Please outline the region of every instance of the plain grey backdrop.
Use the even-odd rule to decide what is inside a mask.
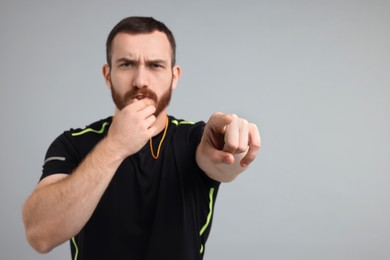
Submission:
[[[56,136],[70,127],[81,127],[113,113],[112,101],[101,74],[101,67],[105,62],[105,39],[111,28],[122,18],[132,15],[152,16],[165,22],[175,34],[178,47],[178,63],[182,66],[183,74],[169,110],[175,116],[189,120],[207,120],[212,112],[219,111],[238,114],[257,124],[262,134],[263,145],[261,154],[248,171],[231,184],[222,184],[216,206],[212,232],[206,247],[205,259],[240,259],[293,260],[390,259],[390,161],[389,157],[390,137],[390,1],[371,0],[363,1],[306,1],[302,0],[209,1],[30,1],[0,0],[0,71],[1,75],[0,102],[1,117],[0,196],[1,217],[0,226],[0,259],[71,259],[67,242],[46,255],[37,254],[26,242],[21,217],[22,204],[38,182],[46,149]]]

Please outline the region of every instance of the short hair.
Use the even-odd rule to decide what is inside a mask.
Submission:
[[[106,43],[106,57],[108,65],[111,66],[112,50],[112,44],[113,40],[118,33],[138,34],[151,33],[157,31],[164,33],[167,37],[171,47],[172,67],[176,64],[176,45],[174,37],[172,33],[165,24],[150,17],[131,16],[123,19],[118,23],[114,27],[109,34]]]

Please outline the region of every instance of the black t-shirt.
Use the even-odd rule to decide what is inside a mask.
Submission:
[[[73,259],[82,260],[113,259],[144,260],[166,259],[175,260],[196,260],[203,259],[204,247],[210,231],[214,208],[214,204],[217,194],[219,183],[211,179],[198,167],[195,157],[195,152],[203,131],[204,122],[194,123],[176,119],[170,116],[166,136],[162,144],[158,159],[153,158],[150,151],[149,142],[137,153],[125,159],[119,167],[91,217],[79,234],[70,240]],[[112,118],[108,118],[94,123],[84,129],[73,129],[65,132],[56,139],[48,149],[41,179],[56,173],[71,173],[100,140],[105,137],[109,128]],[[153,138],[153,144],[155,153],[164,131]]]

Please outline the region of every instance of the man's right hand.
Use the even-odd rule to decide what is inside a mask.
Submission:
[[[156,109],[151,100],[145,99],[140,100],[134,100],[134,102],[128,105],[121,110],[117,109],[112,121],[107,138],[113,145],[123,159],[138,152],[155,133],[157,129],[154,125],[156,118],[153,114]]]

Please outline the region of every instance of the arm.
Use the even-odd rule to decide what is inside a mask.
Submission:
[[[201,141],[198,146],[196,152],[196,160],[200,168],[212,179],[222,182],[228,182],[234,180],[239,174],[245,170],[248,166],[256,157],[261,145],[260,135],[256,125],[249,123],[246,120],[233,115],[218,113],[214,113],[210,118],[205,127]]]
[[[102,140],[71,175],[63,174],[57,174],[49,176],[42,180],[32,194],[27,200],[23,209],[23,218],[25,225],[27,239],[36,250],[42,253],[48,252],[53,248],[61,244],[77,234],[85,224],[91,216],[114,173],[121,161],[120,157],[114,158],[109,154],[116,154],[106,140]]]
[[[96,145],[71,175],[63,174],[55,174],[47,177],[40,182],[37,187],[26,201],[23,208],[23,218],[27,239],[36,250],[43,253],[47,252],[78,234],[91,216],[120,164],[128,156],[135,153],[144,146],[157,129],[153,125],[156,118],[152,115],[156,109],[143,101],[139,101],[117,112],[114,118],[106,138]]]

